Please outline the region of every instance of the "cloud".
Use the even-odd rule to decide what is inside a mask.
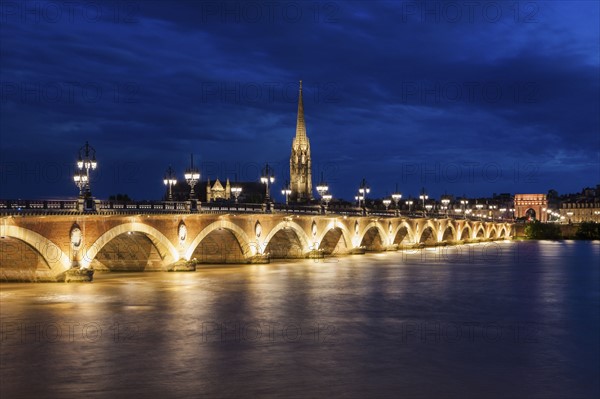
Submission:
[[[439,194],[449,187],[487,196],[495,184],[510,192],[532,190],[532,184],[513,177],[524,161],[537,164],[536,184],[573,192],[598,180],[600,86],[599,59],[598,5],[588,2],[556,3],[526,3],[535,8],[513,10],[499,2],[500,18],[477,7],[471,17],[463,4],[459,15],[442,2],[348,2],[309,3],[177,2],[143,2],[102,2],[102,18],[85,17],[78,4],[72,20],[66,12],[58,21],[31,21],[17,13],[4,15],[1,43],[1,151],[5,164],[3,196],[71,195],[70,178],[66,172],[61,184],[40,182],[36,190],[8,169],[33,156],[63,164],[87,139],[97,146],[106,166],[130,161],[149,172],[122,187],[138,198],[162,195],[161,188],[153,188],[149,174],[160,176],[169,162],[183,168],[190,152],[207,161],[240,164],[280,160],[284,166],[295,128],[297,81],[303,79],[306,118],[315,167],[336,164],[337,194],[352,198],[357,175],[371,177],[375,195],[383,195],[393,181],[402,180],[407,190],[416,192],[424,183]],[[500,165],[505,174],[494,182],[456,181],[442,176],[436,181],[406,171],[415,165],[448,165],[452,162]],[[108,180],[98,195],[108,195],[115,191]],[[557,177],[572,172],[577,176],[557,182]]]

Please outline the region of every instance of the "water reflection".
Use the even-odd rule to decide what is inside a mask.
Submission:
[[[147,396],[288,396],[292,397],[335,396],[358,397],[400,395],[408,397],[595,397],[599,392],[599,285],[600,242],[503,242],[490,245],[471,245],[402,252],[245,266],[206,267],[194,273],[116,273],[99,275],[93,284],[1,284],[0,291],[1,304],[0,391],[2,397]]]

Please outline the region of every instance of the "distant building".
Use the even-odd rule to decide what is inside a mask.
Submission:
[[[600,222],[600,185],[598,185],[594,188],[585,187],[580,194],[571,194],[562,197],[559,212],[561,216],[561,221],[565,223],[598,222]]]
[[[211,185],[210,179],[208,179],[206,187],[206,202],[210,202],[220,200],[229,200],[231,197],[231,187],[229,179],[226,180],[226,185],[224,188],[223,186],[218,178],[212,186]]]
[[[515,218],[526,218],[530,220],[538,220],[542,222],[546,222],[547,218],[548,200],[546,194],[515,194],[514,199]]]

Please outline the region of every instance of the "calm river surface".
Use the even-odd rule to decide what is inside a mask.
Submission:
[[[0,398],[37,397],[291,397],[505,398],[597,398],[600,394],[600,242],[543,241],[481,244],[406,253],[367,254],[317,261],[306,260],[258,265],[206,267],[193,273],[99,273],[92,284],[0,284]]]

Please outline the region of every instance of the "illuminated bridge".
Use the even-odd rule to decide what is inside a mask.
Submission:
[[[260,204],[228,204],[221,206],[203,207],[201,212],[191,212],[186,202],[151,202],[121,204],[98,200],[95,212],[79,212],[75,201],[0,201],[1,226],[0,279],[5,280],[60,280],[73,271],[101,270],[156,271],[191,269],[202,263],[265,263],[270,259],[320,257],[428,246],[510,239],[513,233],[512,223],[467,219],[454,219],[443,217],[419,217],[395,214],[391,211],[371,212],[366,215],[358,208],[335,210],[323,215],[319,206],[289,207],[285,205],[274,206],[271,213],[266,213]]]

